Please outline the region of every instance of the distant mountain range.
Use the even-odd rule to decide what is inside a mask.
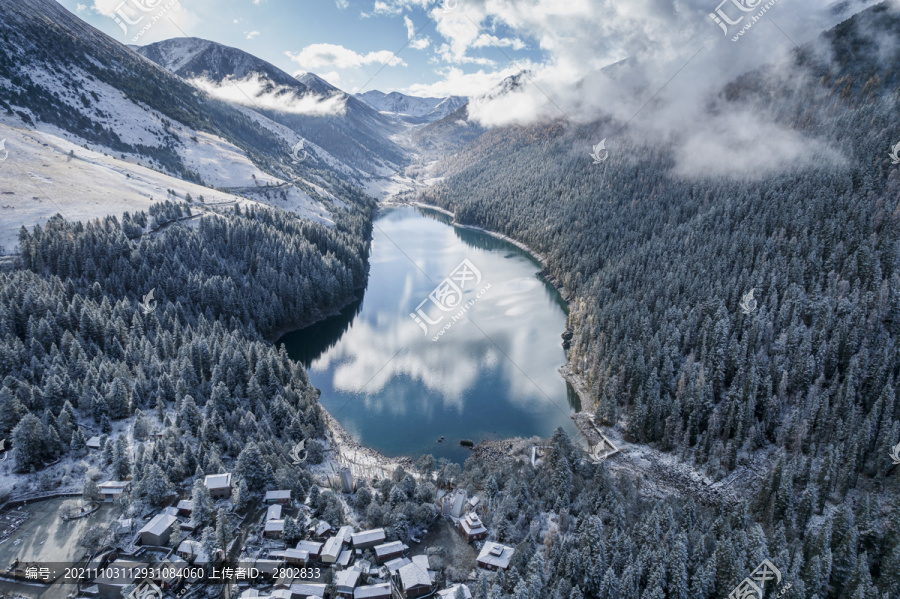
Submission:
[[[385,93],[377,90],[361,93],[355,96],[379,112],[395,115],[406,121],[416,123],[433,122],[445,117],[468,102],[467,98],[456,96],[445,98],[419,97],[406,95],[398,92]]]

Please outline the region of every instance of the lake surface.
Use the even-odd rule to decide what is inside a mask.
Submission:
[[[410,207],[384,208],[375,220],[368,287],[359,299],[336,316],[281,338],[290,356],[306,365],[312,383],[322,391],[320,402],[360,443],[390,456],[418,456],[427,453],[461,462],[470,454],[459,441],[535,435],[548,436],[561,425],[574,437],[577,430],[568,415],[579,408],[577,396],[557,371],[567,361],[560,336],[566,325],[566,306],[556,290],[539,276],[540,264],[524,250],[482,232],[452,227],[444,214]]]

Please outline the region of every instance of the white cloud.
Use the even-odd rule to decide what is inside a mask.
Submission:
[[[117,25],[118,33],[113,35],[114,38],[129,44],[147,44],[175,37],[181,37],[190,32],[199,21],[197,17],[186,10],[178,0],[93,0],[92,8],[97,13],[111,18],[124,16],[134,24],[127,25],[126,30],[118,29],[124,25]]]
[[[255,31],[245,32],[246,38],[247,40],[251,40],[255,37],[259,35],[260,33],[259,31],[253,30]]]
[[[450,66],[436,72],[443,78],[439,81],[431,84],[416,83],[401,91],[409,95],[428,97],[444,97],[452,95],[456,95],[473,97],[486,93],[497,85],[499,81],[518,72],[517,68],[512,66],[496,71],[488,71],[480,70],[474,73],[465,73],[461,68]]]
[[[428,37],[420,37],[416,38],[416,30],[412,21],[409,17],[404,15],[403,19],[407,30],[408,40],[411,40],[407,47],[418,50],[422,50],[426,48],[430,45],[431,41]]]
[[[408,66],[405,62],[395,56],[393,52],[386,50],[377,51],[361,54],[340,45],[324,43],[310,45],[302,49],[299,53],[285,52],[288,57],[305,69],[336,68],[342,69],[355,68],[374,63],[389,64],[389,66]]]
[[[423,38],[418,38],[411,41],[409,45],[410,48],[418,50],[422,50],[426,48],[430,45],[431,41],[427,36]]]
[[[87,5],[79,3],[77,4],[76,5],[76,12],[80,14],[81,13],[85,11],[87,9]]]
[[[319,75],[322,79],[338,88],[341,79],[340,75],[335,70],[330,72]]]
[[[344,9],[348,8],[349,4],[349,0],[335,0],[335,3],[338,9]]]
[[[294,90],[285,86],[274,86],[271,81],[259,74],[242,79],[227,78],[219,83],[201,77],[190,80],[191,84],[214,97],[230,102],[252,107],[313,116],[343,115],[345,111],[346,97],[339,94],[329,97],[325,97],[314,95],[298,96]]]

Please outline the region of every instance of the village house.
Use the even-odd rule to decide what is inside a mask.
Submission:
[[[468,542],[485,539],[487,536],[487,529],[481,521],[478,515],[473,512],[468,512],[459,522],[459,527],[466,536]]]
[[[316,539],[323,541],[334,534],[335,530],[331,524],[323,520],[319,520],[319,522],[314,525],[310,526],[309,531],[311,536]]]
[[[337,596],[346,599],[353,599],[354,594],[354,590],[358,585],[361,573],[357,568],[350,568],[338,572],[335,577],[336,592]]]
[[[336,560],[335,564],[345,568],[349,565],[352,559],[353,555],[353,550],[349,549],[343,549],[340,553],[337,560]]]
[[[107,481],[98,485],[103,502],[110,502],[115,500],[123,493],[130,488],[131,483],[126,481]]]
[[[274,519],[265,521],[264,530],[264,538],[277,539],[282,537],[285,523],[285,519]],[[272,506],[276,508],[281,506]]]
[[[185,499],[178,501],[177,506],[178,514],[185,517],[190,517],[193,511],[193,501]]]
[[[514,553],[514,549],[494,542],[486,542],[479,555],[476,560],[478,566],[491,571],[506,570]]]
[[[270,520],[274,520],[281,519],[282,505],[280,504],[274,504],[267,507],[267,512],[265,518],[266,521]]]
[[[328,539],[325,543],[320,556],[321,560],[324,564],[334,564],[338,559],[343,547],[343,540],[339,537],[335,536]]]
[[[310,563],[310,555],[308,551],[292,548],[288,548],[283,553],[283,557],[286,564],[294,566],[296,565],[305,566]]]
[[[86,441],[86,445],[88,449],[93,449],[100,450],[100,436],[92,436]]]
[[[466,510],[466,506],[467,494],[465,490],[457,488],[452,494],[444,496],[442,508],[442,515],[448,515],[452,518],[457,519],[462,517]]]
[[[158,567],[153,569],[154,581],[162,590],[171,590],[178,586],[182,579],[180,575],[188,567],[188,563],[182,559],[173,556],[164,560]]]
[[[208,490],[213,500],[231,497],[231,483],[232,477],[231,473],[223,473],[225,474],[207,475],[203,481]]]
[[[392,596],[391,583],[384,583],[382,584],[369,585],[357,587],[354,591],[352,599],[391,599]]]
[[[268,559],[260,558],[255,560],[253,565],[258,571],[260,576],[270,579],[274,579],[279,569],[283,565],[283,561],[278,559]]]
[[[97,586],[100,599],[122,599],[122,590],[127,586],[135,582],[138,576],[139,570],[148,566],[148,564],[140,562],[117,559],[110,563],[107,567],[100,570],[101,575],[94,579],[94,582]]]
[[[432,581],[429,573],[418,564],[411,563],[404,566],[397,571],[397,576],[401,593],[406,599],[418,597],[431,594],[432,590]]]
[[[180,543],[176,551],[177,555],[186,560],[193,563],[202,564],[208,562],[207,558],[203,554],[201,542],[194,540],[186,539]]]
[[[374,547],[376,563],[382,564],[389,560],[401,557],[408,548],[406,545],[399,541],[392,542],[386,543]]]
[[[357,532],[359,533],[352,534],[352,544],[355,549],[365,549],[372,548],[384,542],[386,538],[386,536],[383,528],[378,528]]]
[[[265,504],[275,504],[288,505],[290,502],[291,490],[274,490],[266,492],[264,500]]]
[[[458,584],[438,592],[437,594],[440,599],[456,599],[456,594],[459,589],[462,589],[465,599],[472,599],[472,595],[467,585],[463,584]]]
[[[322,543],[306,540],[297,542],[296,549],[299,550],[306,551],[309,555],[310,561],[319,561],[323,547]]]
[[[167,544],[173,528],[179,520],[174,516],[170,514],[160,513],[153,518],[139,531],[141,543],[143,545],[163,546]]]
[[[291,599],[303,599],[324,598],[325,595],[326,585],[321,583],[315,583],[295,582],[289,585],[289,590],[291,594]]]
[[[383,566],[392,574],[396,572],[401,568],[406,565],[412,563],[410,560],[404,557],[400,557],[387,561]]]

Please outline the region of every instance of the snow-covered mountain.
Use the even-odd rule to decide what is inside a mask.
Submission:
[[[468,102],[467,98],[457,96],[453,96],[445,98],[419,97],[406,95],[398,92],[385,93],[377,90],[372,90],[355,96],[378,111],[398,116],[409,122],[426,123],[433,122],[445,117]]]
[[[386,175],[397,170],[407,162],[407,153],[389,138],[398,131],[398,124],[359,100],[310,73],[294,77],[271,64],[239,49],[197,38],[175,38],[136,48],[137,52],[213,96],[260,113],[318,145],[343,162],[372,175]]]
[[[75,17],[54,0],[4,0],[0,6],[0,139],[6,139],[7,158],[2,163],[3,192],[0,244],[13,251],[17,226],[39,223],[58,211],[72,218],[89,218],[142,208],[177,191],[176,197],[230,198],[235,195],[307,214],[327,214],[321,206],[335,206],[367,184],[371,176],[340,161],[312,142],[307,145],[307,160],[293,162],[290,149],[303,137],[261,113],[217,100]],[[197,60],[198,53],[168,54],[169,60]],[[77,182],[104,181],[96,186]],[[147,168],[160,174],[150,176]],[[121,193],[109,193],[120,186]]]

